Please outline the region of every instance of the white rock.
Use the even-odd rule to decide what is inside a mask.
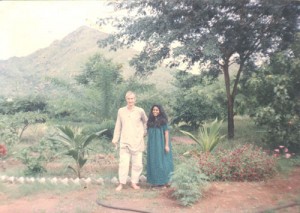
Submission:
[[[119,182],[117,178],[115,177],[114,176],[111,180],[111,183],[116,184],[120,183]]]
[[[67,179],[69,178],[65,178],[61,180],[60,181],[60,182],[66,185],[68,185],[69,180]]]
[[[56,177],[52,178],[50,182],[53,184],[57,184],[57,180],[58,181]]]
[[[46,181],[46,179],[44,178],[39,178],[36,180],[40,183],[44,184]]]
[[[91,182],[91,178],[87,178],[83,181],[87,184],[90,184]]]
[[[72,182],[77,185],[80,185],[80,179],[78,178],[74,179],[71,179]]]
[[[103,178],[99,178],[95,180],[96,184],[104,185],[104,179]]]
[[[29,179],[31,183],[34,183],[35,182],[35,178],[31,177]]]
[[[25,182],[25,178],[23,177],[19,177],[18,179],[17,177],[17,182],[23,184]]]
[[[10,183],[14,183],[15,179],[15,178],[16,177],[12,176],[7,179]]]
[[[139,179],[141,182],[146,182],[147,180],[147,178],[143,175],[141,175]]]
[[[0,178],[1,181],[5,181],[8,177],[6,175],[2,175]]]
[[[30,177],[25,177],[25,181],[26,183],[30,183]]]

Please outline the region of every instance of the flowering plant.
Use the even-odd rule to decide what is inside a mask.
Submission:
[[[6,146],[2,144],[0,144],[0,156],[1,158],[5,156],[6,156],[7,152]]]
[[[279,146],[277,147],[279,148],[274,149],[273,154],[276,157],[280,157],[285,156],[283,157],[287,159],[290,158],[294,155],[296,154],[294,153],[290,153],[287,147],[286,147],[282,145],[281,145]]]
[[[255,146],[251,144],[245,144],[243,145],[238,145],[231,149],[226,149],[222,148],[215,151],[211,153],[202,153],[199,157],[200,170],[212,180],[229,181],[259,181],[264,180],[273,176],[276,172],[276,166],[277,160],[274,156],[270,156],[259,147]]]

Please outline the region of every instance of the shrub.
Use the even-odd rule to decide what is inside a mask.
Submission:
[[[44,165],[46,161],[44,157],[41,153],[36,153],[35,147],[33,146],[30,147],[25,149],[24,149],[19,153],[17,157],[26,167],[24,174],[26,176],[37,176],[47,172],[47,171],[44,166]]]
[[[7,152],[6,146],[2,144],[0,144],[0,157],[2,157],[6,156]]]
[[[206,186],[208,180],[207,176],[200,172],[199,167],[194,165],[196,165],[196,163],[191,159],[187,161],[189,162],[184,162],[178,165],[175,171],[172,176],[171,180],[172,184],[171,185],[175,190],[172,195],[174,197],[178,200],[181,205],[186,206],[190,206],[193,204],[202,197],[202,193],[204,186]]]
[[[220,149],[213,153],[201,153],[199,161],[201,171],[213,180],[230,181],[258,181],[266,179],[273,176],[276,172],[276,165],[277,161],[275,157],[269,155],[260,148],[250,144],[240,145],[236,147],[232,150]]]
[[[299,97],[300,85],[300,68],[299,57],[289,52],[281,52],[273,55],[267,65],[258,70],[253,70],[251,77],[246,81],[245,88],[243,89],[247,99],[244,99],[244,104],[250,110],[249,114],[254,117],[256,123],[260,126],[266,128],[266,134],[264,140],[268,148],[273,149],[281,145],[283,145],[293,152],[299,152],[300,148],[300,101]]]
[[[215,120],[209,123],[204,123],[202,127],[199,128],[198,136],[197,137],[190,133],[182,130],[179,131],[188,136],[193,140],[200,146],[202,151],[207,152],[211,152],[219,143],[225,136],[225,135],[220,136],[220,129],[223,122],[222,120],[220,121],[217,120],[217,117]]]
[[[277,168],[280,173],[287,173],[292,170],[291,169],[299,164],[297,157],[296,158],[295,153],[291,153],[288,148],[282,145],[279,146],[273,150],[273,156],[274,156],[278,159]]]
[[[64,153],[69,156],[73,158],[75,162],[75,166],[67,166],[73,171],[74,171],[78,178],[81,178],[81,172],[82,168],[88,160],[87,155],[88,146],[90,145],[93,140],[101,136],[107,130],[102,130],[96,133],[89,134],[85,134],[80,128],[72,128],[67,126],[61,127],[63,126],[58,126],[57,129],[58,131],[56,135],[55,135],[48,139],[54,142],[58,142],[62,144],[64,148]]]

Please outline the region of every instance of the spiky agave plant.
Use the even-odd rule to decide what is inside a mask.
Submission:
[[[179,131],[186,135],[190,137],[193,140],[199,145],[200,145],[202,151],[207,152],[211,152],[225,136],[225,135],[220,136],[220,129],[223,122],[222,120],[220,121],[217,120],[217,117],[215,120],[209,123],[205,123],[201,126],[199,128],[198,135],[196,136],[189,132],[181,130]]]

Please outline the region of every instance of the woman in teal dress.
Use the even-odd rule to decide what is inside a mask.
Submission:
[[[172,146],[170,142],[169,128],[168,123],[168,119],[161,105],[154,104],[151,108],[148,119],[147,126],[148,137],[147,150],[147,182],[153,186],[168,186],[170,182],[171,175],[174,169],[173,163],[172,152]]]

